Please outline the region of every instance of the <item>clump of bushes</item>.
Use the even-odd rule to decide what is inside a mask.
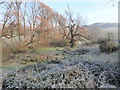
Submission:
[[[26,46],[25,46],[24,42],[20,42],[22,43],[17,43],[14,47],[13,49],[12,47],[12,52],[15,53],[23,53],[29,50],[30,49]]]
[[[100,38],[98,42],[99,46],[99,50],[102,52],[109,53],[116,52],[114,51],[118,50],[118,46],[116,42],[114,42],[116,41],[109,37],[106,38]]]
[[[108,42],[102,41],[99,46],[100,51],[102,52],[111,53],[117,50],[117,46],[115,42],[113,41],[106,41]]]
[[[2,45],[3,53],[3,54],[10,53],[8,54],[17,53],[22,53],[28,51],[30,49],[26,46],[25,46],[24,42],[20,42],[22,43],[18,43],[6,44],[5,42],[3,47]]]
[[[50,46],[58,47],[62,47],[67,46],[68,42],[67,40],[54,40],[56,41],[51,41],[50,44]]]

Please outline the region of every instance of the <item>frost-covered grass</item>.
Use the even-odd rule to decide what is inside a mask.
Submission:
[[[11,75],[8,75],[8,77],[4,78],[4,87],[10,87],[8,88],[17,87],[29,87],[38,88],[47,87],[57,88],[55,87],[62,88],[96,88],[94,87],[101,88],[106,86],[104,85],[108,85],[105,87],[112,88],[119,87],[118,79],[119,75],[117,66],[118,56],[118,52],[110,53],[112,54],[100,53],[97,45],[93,46],[82,46],[77,49],[73,50],[68,49],[62,50],[57,51],[57,56],[59,56],[59,54],[64,56],[66,58],[58,59],[53,59],[27,67],[25,67],[15,72]],[[39,50],[43,52],[45,51],[49,51],[53,50],[54,53],[54,50],[52,49],[48,49],[50,50],[42,49],[44,50]],[[83,52],[87,50],[89,52],[83,53],[81,53],[81,49]]]

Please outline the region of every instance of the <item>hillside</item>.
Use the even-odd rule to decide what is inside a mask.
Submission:
[[[118,27],[118,23],[96,23],[89,25],[89,27],[94,26],[101,28],[114,28]]]

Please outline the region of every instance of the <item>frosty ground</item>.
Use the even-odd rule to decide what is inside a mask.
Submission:
[[[14,72],[9,73],[9,74],[4,76],[3,83],[3,87],[6,88],[22,87],[23,88],[40,88],[44,87],[54,88],[102,88],[100,87],[107,88],[114,88],[119,87],[119,83],[118,76],[119,76],[117,64],[118,64],[118,52],[110,53],[112,54],[101,53],[99,50],[98,45],[79,45],[77,48],[73,49],[57,49],[54,51],[50,52],[48,52],[55,56],[45,61],[39,62],[36,64],[30,65],[20,68]],[[34,53],[36,52],[29,52],[28,54],[27,52],[27,57]],[[37,53],[38,55],[42,55],[38,52]]]

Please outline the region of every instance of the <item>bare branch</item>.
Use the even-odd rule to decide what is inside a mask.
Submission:
[[[0,3],[1,4],[2,4],[6,2],[6,0],[5,0],[1,2]]]

